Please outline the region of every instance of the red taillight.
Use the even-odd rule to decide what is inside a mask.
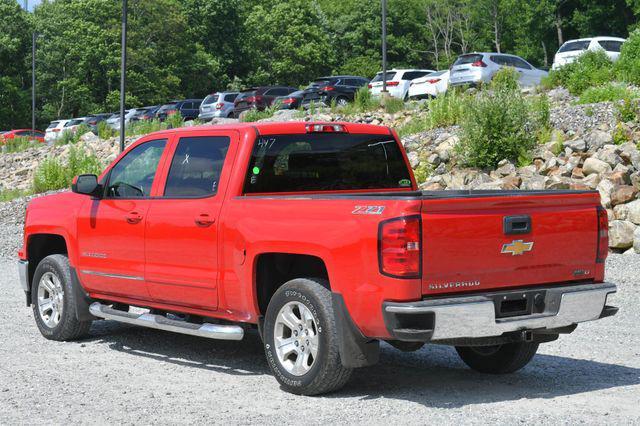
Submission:
[[[399,84],[399,82],[397,81],[389,81],[391,82],[387,82],[387,86],[389,87],[398,86]]]
[[[335,87],[331,86],[327,86],[322,90],[327,91],[334,91],[335,89]]]
[[[596,263],[604,263],[608,254],[608,215],[606,210],[601,206],[597,206],[598,228],[598,233],[597,250]]]
[[[488,66],[481,60],[479,60],[472,63],[471,66],[476,67],[484,67]]]
[[[220,103],[216,104],[216,109],[219,110],[223,108],[224,106],[224,104],[223,103]]]
[[[244,99],[244,101],[248,103],[252,103],[256,101],[256,97],[254,96],[250,96]]]
[[[435,84],[439,82],[441,80],[439,79],[431,79],[426,81],[431,84]]]
[[[381,222],[379,226],[378,239],[378,251],[380,272],[385,275],[397,278],[420,278],[421,274],[421,220],[420,216],[407,216],[388,220]]]
[[[326,133],[324,132],[333,133],[343,133],[346,131],[343,125],[337,124],[307,124],[306,129],[307,133]]]
[[[282,104],[289,105],[295,103],[295,98],[288,98],[281,101]]]
[[[367,87],[370,89],[373,87],[372,84],[368,84]]]

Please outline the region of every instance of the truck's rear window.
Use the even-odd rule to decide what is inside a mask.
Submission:
[[[409,171],[397,142],[390,136],[321,133],[307,134],[264,136],[258,138],[254,147],[244,187],[244,193],[266,193],[377,189],[405,189],[411,187]]]

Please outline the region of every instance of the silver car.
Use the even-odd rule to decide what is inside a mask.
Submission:
[[[520,75],[519,82],[522,87],[529,87],[539,85],[542,78],[549,73],[534,67],[526,61],[518,56],[500,53],[472,53],[459,56],[450,69],[449,87],[467,85],[477,85],[481,83],[489,83],[497,72],[504,67],[513,67]]]
[[[233,116],[234,102],[239,93],[237,92],[219,92],[207,96],[200,105],[200,112],[198,118],[202,120],[210,120],[216,117],[221,117],[225,118]]]

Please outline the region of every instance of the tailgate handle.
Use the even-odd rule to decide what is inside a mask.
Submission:
[[[530,216],[526,215],[520,216],[510,216],[504,217],[503,226],[504,232],[506,235],[521,234],[531,233],[531,220]]]

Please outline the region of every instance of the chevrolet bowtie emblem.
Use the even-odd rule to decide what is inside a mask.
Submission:
[[[510,254],[514,256],[518,255],[522,255],[523,253],[531,251],[533,248],[534,242],[525,242],[522,240],[514,240],[513,242],[509,243],[503,245],[501,252],[503,254]]]

